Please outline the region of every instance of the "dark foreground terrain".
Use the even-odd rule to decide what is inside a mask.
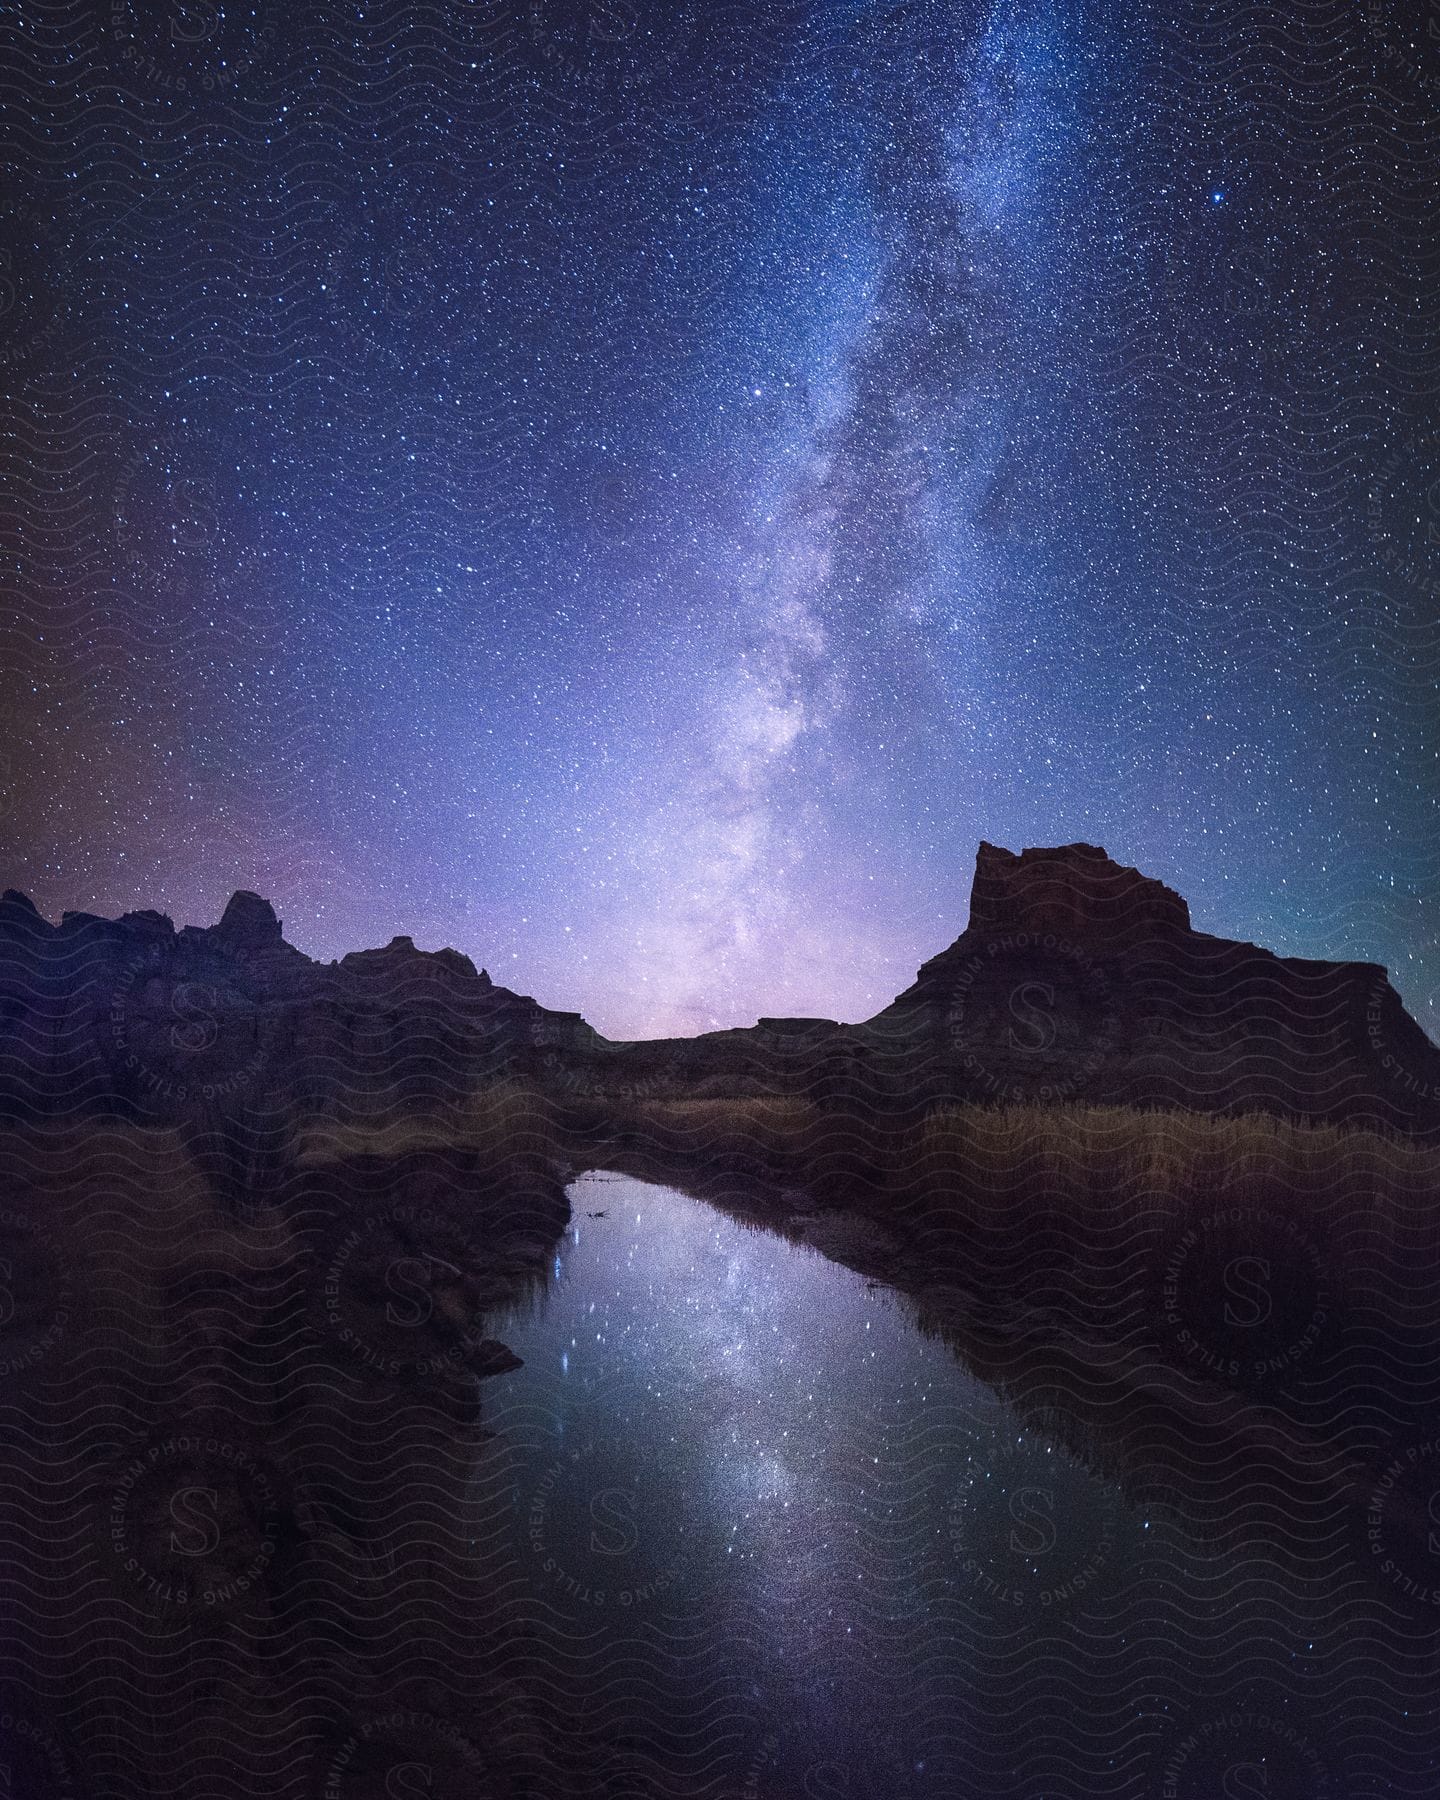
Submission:
[[[1330,1785],[1235,1792],[1425,1792],[1440,1734],[1433,1684],[1440,1569],[1432,1553],[1440,1408],[1440,1059],[1376,967],[1292,961],[1193,932],[1179,896],[1084,846],[1013,855],[982,846],[967,931],[866,1025],[785,1019],[687,1041],[612,1046],[581,1021],[496,987],[463,956],[396,943],[321,966],[289,947],[267,903],[240,893],[215,928],[179,930],[154,913],[48,923],[14,893],[0,903],[0,1235],[5,1639],[0,1664],[11,1791],[83,1795],[676,1794],[742,1791],[741,1771],[637,1768],[626,1734],[556,1679],[515,1597],[475,1550],[473,1476],[512,1357],[494,1322],[543,1290],[572,1215],[565,1185],[583,1169],[606,1169],[672,1187],[806,1245],[914,1299],[922,1322],[1025,1420],[1148,1506],[1287,1572],[1366,1650],[1355,1744],[1328,1762]],[[1159,1794],[1153,1773],[1118,1770],[1103,1791]]]

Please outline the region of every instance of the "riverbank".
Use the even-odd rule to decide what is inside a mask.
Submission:
[[[538,1287],[568,1213],[561,1165],[512,1105],[491,1117],[491,1140],[385,1146],[321,1123],[267,1159],[265,1179],[237,1185],[213,1141],[112,1122],[6,1133],[0,1149],[8,1185],[0,1220],[6,1370],[0,1422],[10,1449],[0,1496],[0,1600],[7,1614],[0,1697],[16,1727],[19,1787],[58,1794],[138,1797],[191,1790],[217,1796],[368,1793],[396,1761],[432,1768],[436,1791],[579,1793],[553,1759],[564,1725],[469,1531],[472,1469],[485,1437],[482,1390],[517,1361],[488,1331],[491,1317]]]
[[[260,1150],[210,1133],[101,1120],[4,1134],[4,1424],[14,1473],[0,1493],[1,1597],[13,1622],[0,1669],[5,1705],[75,1773],[68,1790],[138,1797],[184,1778],[237,1798],[261,1770],[277,1795],[411,1750],[504,1792],[577,1793],[621,1746],[578,1740],[534,1644],[474,1550],[472,1472],[485,1439],[484,1387],[516,1365],[490,1321],[545,1285],[570,1210],[564,1184],[581,1169],[611,1169],[672,1186],[799,1241],[914,1300],[921,1321],[1024,1417],[1156,1508],[1174,1504],[1216,1531],[1263,1530],[1270,1555],[1306,1574],[1310,1545],[1375,1515],[1366,1493],[1383,1493],[1391,1552],[1424,1545],[1423,1512],[1384,1472],[1433,1413],[1438,1349],[1426,1322],[1440,1256],[1436,1152],[1399,1138],[1277,1121],[1076,1108],[952,1109],[906,1128],[792,1100],[620,1103],[504,1085],[448,1106],[316,1114]]]
[[[1440,1382],[1440,1349],[1427,1325],[1440,1278],[1440,1155],[1429,1146],[1372,1132],[1297,1125],[1263,1114],[1233,1119],[1101,1108],[959,1108],[931,1115],[918,1129],[889,1131],[794,1101],[653,1103],[633,1108],[589,1155],[602,1166],[673,1185],[786,1233],[913,1299],[923,1322],[1040,1428],[1054,1432],[1156,1506],[1179,1493],[1218,1525],[1237,1526],[1235,1491],[1215,1470],[1243,1467],[1272,1541],[1297,1545],[1321,1520],[1363,1537],[1366,1497],[1393,1458],[1427,1442]],[[1388,1525],[1422,1560],[1426,1536],[1422,1496],[1393,1500]]]

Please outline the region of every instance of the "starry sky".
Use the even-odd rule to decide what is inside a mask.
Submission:
[[[293,943],[326,959],[405,931],[619,1037],[699,1030],[779,1012],[867,1017],[962,929],[976,845],[1092,841],[1182,890],[1200,927],[1297,953],[1383,960],[1418,1018],[1438,1037],[1440,438],[1435,431],[1437,36],[1400,0],[1139,6],[1114,0],[696,5],[546,0],[45,2],[0,12],[0,369],[6,401],[0,473],[3,874],[49,911],[153,906],[207,924],[237,886],[273,897]]]

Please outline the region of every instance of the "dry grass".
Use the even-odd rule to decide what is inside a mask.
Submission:
[[[969,1200],[1003,1195],[1021,1212],[1064,1210],[1079,1227],[1110,1226],[1141,1209],[1152,1220],[1157,1208],[1176,1221],[1217,1200],[1254,1207],[1273,1205],[1306,1217],[1318,1228],[1361,1210],[1378,1227],[1412,1217],[1416,1205],[1440,1200],[1440,1147],[1361,1130],[1294,1123],[1261,1112],[1223,1118],[1181,1112],[1074,1106],[951,1109],[934,1114],[910,1137],[895,1175],[896,1195],[963,1209]]]
[[[359,1157],[396,1158],[419,1152],[459,1151],[500,1166],[512,1160],[559,1154],[563,1130],[557,1105],[532,1088],[516,1084],[502,1084],[477,1090],[462,1101],[427,1110],[386,1111],[372,1119],[312,1119],[299,1128],[294,1149],[295,1167],[314,1169]]]
[[[1161,1197],[1177,1210],[1220,1191],[1246,1199],[1320,1197],[1344,1187],[1351,1195],[1363,1191],[1379,1211],[1427,1193],[1440,1199],[1440,1146],[1344,1127],[1295,1123],[1263,1112],[1221,1117],[1188,1112],[1088,1106],[968,1106],[937,1110],[918,1123],[888,1126],[883,1117],[826,1110],[798,1098],[745,1098],[645,1103],[623,1112],[627,1133],[694,1152],[743,1150],[752,1157],[801,1161],[841,1155],[849,1145],[868,1167],[882,1152],[884,1185],[891,1194],[942,1189],[959,1199],[966,1190],[1000,1185],[1017,1204],[1062,1201],[1084,1213],[1112,1213],[1136,1192]]]
[[[2,1134],[0,1163],[9,1173],[6,1219],[37,1309],[53,1304],[68,1315],[57,1341],[57,1359],[70,1358],[80,1345],[98,1381],[122,1371],[137,1381],[171,1379],[193,1349],[198,1316],[216,1294],[270,1281],[297,1258],[300,1250],[281,1211],[264,1205],[237,1215],[220,1201],[176,1132],[106,1124]]]
[[[1114,1107],[955,1107],[894,1127],[793,1099],[652,1102],[626,1113],[626,1143],[701,1172],[721,1168],[809,1189],[815,1201],[863,1211],[895,1227],[915,1258],[934,1258],[938,1275],[985,1268],[1004,1280],[1041,1266],[1082,1283],[1139,1256],[1154,1261],[1175,1234],[1226,1209],[1241,1214],[1257,1243],[1278,1242],[1293,1256],[1298,1233],[1324,1262],[1336,1289],[1373,1295],[1397,1267],[1440,1272],[1440,1147],[1357,1129],[1296,1123],[1260,1112],[1232,1117]]]

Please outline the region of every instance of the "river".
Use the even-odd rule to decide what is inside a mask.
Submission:
[[[1004,1796],[1336,1792],[1303,1695],[1306,1682],[1283,1617],[1236,1684],[1228,1680],[1226,1563],[1200,1554],[1170,1520],[1153,1519],[1053,1438],[1027,1426],[941,1342],[923,1333],[908,1301],[800,1243],[673,1190],[614,1175],[589,1175],[571,1187],[573,1214],[544,1293],[494,1324],[525,1366],[485,1387],[490,1441],[476,1479],[476,1551],[540,1659],[563,1712],[617,1746],[605,1793],[839,1797]]]

